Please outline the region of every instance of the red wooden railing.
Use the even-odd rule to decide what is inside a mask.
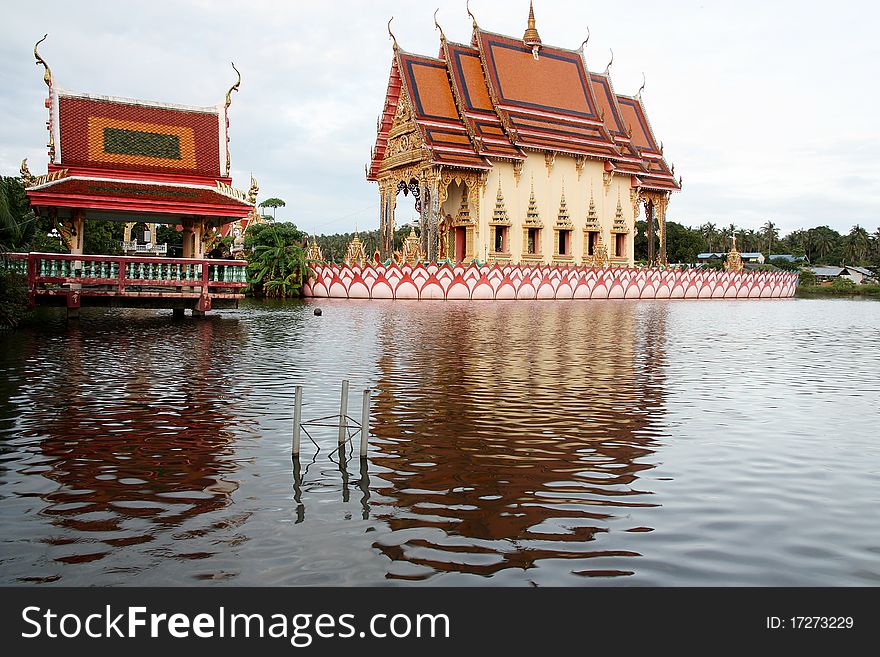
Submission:
[[[112,297],[199,298],[199,309],[210,308],[210,299],[240,299],[247,284],[245,275],[246,261],[226,260],[123,256],[108,256],[37,253],[20,254],[5,253],[0,255],[1,266],[27,275],[31,299],[43,296],[68,296],[68,307],[78,306],[80,297]]]

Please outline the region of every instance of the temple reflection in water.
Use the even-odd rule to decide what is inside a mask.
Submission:
[[[388,316],[380,365],[380,395],[374,407],[377,450],[370,458],[377,475],[373,480],[373,516],[387,523],[393,533],[374,545],[393,561],[387,577],[413,580],[448,571],[488,576],[510,568],[527,569],[544,559],[571,559],[571,570],[582,575],[630,575],[626,568],[600,566],[596,557],[639,556],[636,552],[604,549],[600,538],[614,520],[627,518],[633,509],[656,506],[644,472],[655,466],[656,418],[663,413],[666,305],[609,303],[561,305],[548,312],[542,305],[508,304],[479,309],[479,321],[473,321],[474,306],[462,306],[459,313],[404,313],[407,322]],[[616,525],[628,531],[650,531],[650,527]]]
[[[227,507],[238,484],[228,476],[236,470],[233,445],[235,422],[228,407],[236,388],[215,386],[219,371],[243,340],[239,323],[217,319],[195,323],[186,331],[168,334],[167,339],[156,339],[168,321],[143,317],[134,329],[122,318],[99,329],[81,330],[75,323],[64,333],[64,365],[56,377],[37,379],[30,394],[42,399],[40,425],[29,423],[24,435],[39,439],[39,461],[32,467],[55,485],[41,496],[43,514],[57,529],[56,535],[44,537],[50,561],[71,564],[84,563],[118,555],[118,548],[146,543],[141,568],[153,560],[169,558],[189,560],[210,557],[214,550],[187,552],[185,534],[209,536],[217,528],[200,519]],[[115,349],[95,349],[112,334]],[[235,518],[224,520],[219,528],[228,528]]]

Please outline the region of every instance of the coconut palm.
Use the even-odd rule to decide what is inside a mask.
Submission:
[[[700,228],[701,233],[706,242],[709,252],[714,252],[717,238],[717,229],[715,223],[708,222],[703,225]]]
[[[761,228],[761,233],[765,240],[767,248],[767,258],[769,259],[774,241],[778,241],[779,237],[779,231],[777,226],[772,221],[768,220]]]
[[[853,263],[859,263],[863,262],[868,252],[870,245],[870,237],[866,230],[857,224],[851,230],[847,236],[845,242],[845,255]]]

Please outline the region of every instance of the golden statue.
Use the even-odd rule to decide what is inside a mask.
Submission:
[[[744,269],[744,265],[741,256],[736,247],[735,233],[732,237],[732,246],[730,251],[727,255],[724,265],[725,271],[736,273],[741,273]]]

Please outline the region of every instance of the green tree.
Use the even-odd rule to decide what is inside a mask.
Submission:
[[[278,224],[255,224],[246,232],[243,246],[248,263],[247,273],[250,293],[257,296],[288,298],[300,295],[303,281],[308,274],[308,269],[305,256],[305,234],[292,223],[287,222]]]
[[[773,243],[779,240],[779,231],[777,226],[772,221],[768,220],[761,228],[763,239],[764,237],[768,261],[772,252]]]
[[[272,197],[266,200],[259,204],[259,207],[264,209],[268,208],[272,208],[272,219],[275,220],[275,215],[277,208],[286,206],[285,201],[279,198]]]
[[[870,237],[866,230],[857,224],[851,230],[845,239],[845,253],[848,261],[854,264],[863,264],[866,258],[870,248]]]

